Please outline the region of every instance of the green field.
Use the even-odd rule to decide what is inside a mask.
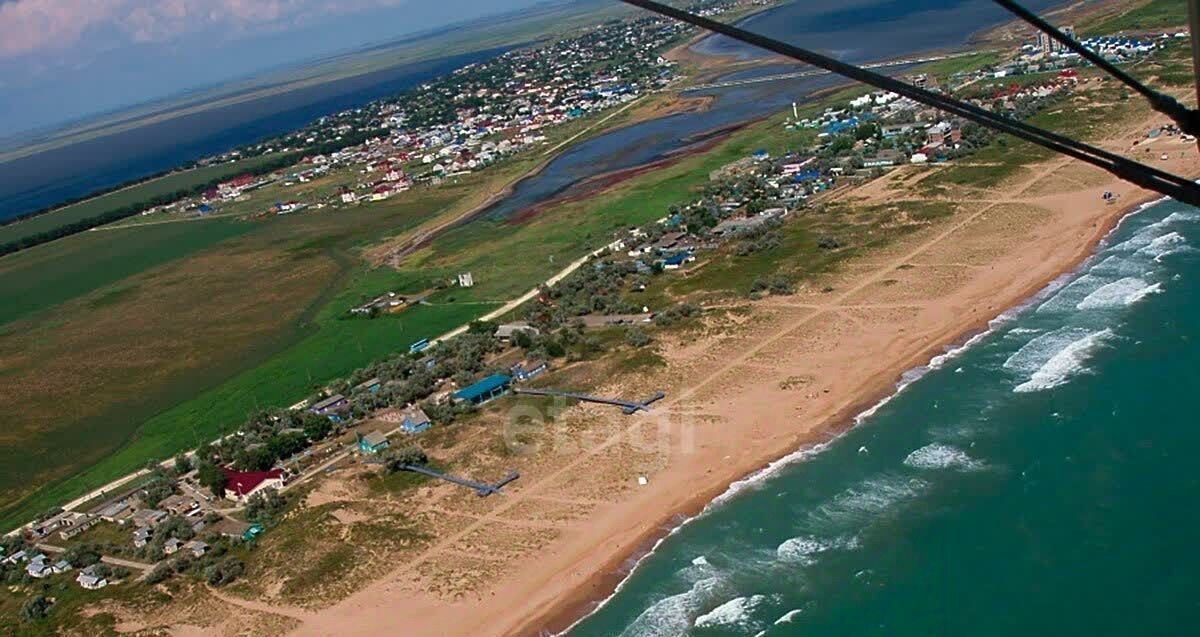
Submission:
[[[1117,15],[1105,18],[1094,24],[1088,25],[1082,31],[1082,35],[1100,35],[1111,34],[1123,31],[1140,31],[1161,29],[1186,25],[1187,19],[1187,3],[1183,0],[1149,0],[1140,6]]]
[[[41,214],[37,216],[0,227],[0,245],[100,215],[125,206],[146,202],[153,198],[191,189],[214,180],[235,176],[277,158],[274,154],[229,163],[198,168],[174,173],[139,184]]]
[[[169,261],[180,259],[224,240],[253,230],[250,223],[222,220],[208,222],[167,224],[140,229],[136,237],[126,232],[92,231],[32,248],[18,257],[0,258],[0,289],[4,290],[5,303],[0,304],[0,330],[9,322],[102,288],[109,288],[105,295],[91,302],[104,305],[117,299],[124,289],[111,287],[116,282]]]

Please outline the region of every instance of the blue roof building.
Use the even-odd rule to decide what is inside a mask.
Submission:
[[[506,393],[511,382],[511,377],[503,374],[495,374],[482,379],[471,385],[457,391],[452,394],[453,399],[457,401],[469,402],[476,405],[482,404]]]

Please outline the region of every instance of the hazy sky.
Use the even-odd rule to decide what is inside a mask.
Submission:
[[[136,103],[373,42],[384,41],[436,27],[540,4],[545,0],[0,0],[0,137]]]

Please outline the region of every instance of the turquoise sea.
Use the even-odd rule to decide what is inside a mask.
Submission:
[[[990,330],[907,375],[895,395],[859,418],[855,427],[833,442],[797,453],[734,486],[700,515],[681,525],[640,561],[612,598],[568,632],[571,637],[666,636],[1193,635],[1200,620],[1200,462],[1200,250],[1200,210],[1171,201],[1148,206],[1127,217],[1083,267],[1056,282],[1027,304],[993,321]]]

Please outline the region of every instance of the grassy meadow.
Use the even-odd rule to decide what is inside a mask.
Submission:
[[[1179,0],[1148,0],[1126,11],[1102,17],[1097,21],[1088,25],[1080,32],[1084,35],[1103,35],[1126,31],[1139,31],[1160,29],[1184,25],[1187,20],[1187,3]]]

